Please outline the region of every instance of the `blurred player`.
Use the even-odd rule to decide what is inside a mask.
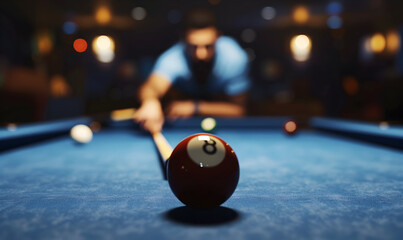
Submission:
[[[232,116],[241,116],[245,114],[245,105],[250,82],[248,75],[248,57],[241,47],[231,37],[221,36],[216,26],[215,17],[211,12],[204,10],[195,10],[185,18],[184,27],[182,32],[181,41],[164,52],[157,60],[151,74],[141,87],[138,94],[141,105],[134,118],[143,128],[151,132],[161,132],[165,116],[172,117],[187,117],[197,115]],[[167,103],[160,101],[168,92],[174,90],[187,98],[175,99]]]

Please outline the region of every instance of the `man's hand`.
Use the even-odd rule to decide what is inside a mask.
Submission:
[[[153,99],[151,100],[147,100],[143,102],[141,106],[136,112],[134,115],[134,121],[140,124],[142,128],[152,133],[154,133],[161,132],[164,121],[164,115],[162,110],[161,105],[158,99]]]
[[[187,101],[175,101],[169,105],[169,106],[167,109],[167,116],[170,117],[176,118],[181,117],[189,117],[195,115],[197,109],[195,101],[189,100]]]

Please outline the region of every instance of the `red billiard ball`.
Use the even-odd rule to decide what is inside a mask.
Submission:
[[[186,205],[197,208],[210,208],[219,206],[229,198],[235,190],[239,179],[239,164],[235,153],[228,143],[218,137],[211,134],[202,133],[190,136],[182,140],[174,149],[167,163],[167,179],[172,191],[178,199]]]
[[[298,128],[298,126],[296,122],[292,120],[291,120],[284,122],[283,128],[284,132],[288,135],[293,135],[297,132]]]

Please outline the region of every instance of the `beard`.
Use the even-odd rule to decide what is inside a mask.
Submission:
[[[213,61],[204,61],[200,60],[198,61],[194,61],[192,67],[193,73],[198,82],[202,84],[206,83],[211,73],[213,65]]]

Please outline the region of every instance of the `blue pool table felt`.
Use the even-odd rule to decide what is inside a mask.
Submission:
[[[300,131],[295,137],[287,137],[281,130],[265,129],[219,129],[216,134],[228,142],[235,151],[239,159],[241,173],[238,186],[234,194],[221,208],[201,213],[185,207],[175,198],[163,177],[154,144],[148,135],[129,128],[111,128],[95,133],[94,138],[88,145],[78,145],[67,136],[5,152],[0,155],[0,239],[233,239],[400,239],[403,235],[403,152],[396,150],[308,130]],[[168,129],[163,133],[173,147],[182,139],[198,131],[194,129]]]

